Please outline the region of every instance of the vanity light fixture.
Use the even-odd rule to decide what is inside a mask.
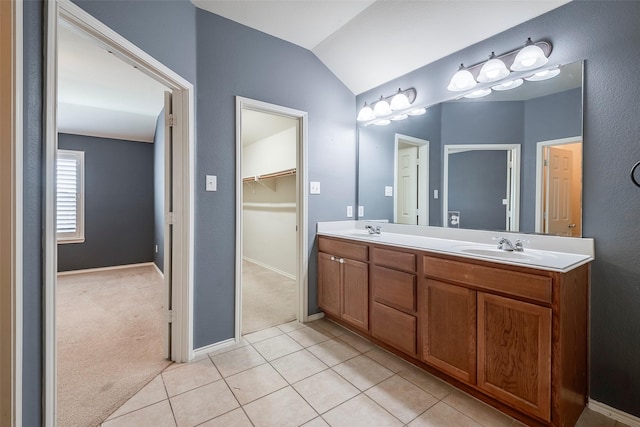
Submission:
[[[363,122],[365,126],[371,124],[382,126],[390,124],[392,120],[394,121],[407,119],[409,115],[417,115],[422,114],[427,110],[420,112],[420,108],[414,108],[411,104],[416,100],[417,92],[415,88],[411,88],[403,90],[400,87],[395,94],[386,97],[381,95],[380,99],[370,104],[366,102],[363,107],[358,113],[357,118],[357,122]]]
[[[517,88],[523,84],[523,79],[518,79],[508,81],[492,87],[493,90],[500,91],[505,91]]]
[[[460,64],[460,68],[453,76],[448,86],[448,90],[457,92],[470,90],[477,84],[472,74],[469,70],[465,68],[463,64]]]
[[[472,92],[463,97],[478,97],[482,94],[489,94],[484,90],[490,87],[496,90],[507,90],[518,86],[522,83],[517,81],[523,77],[524,72],[537,69],[545,65],[552,50],[552,44],[546,41],[533,42],[529,37],[524,47],[498,56],[493,51],[487,60],[469,67],[465,67],[461,64],[459,69],[452,77],[447,89],[454,92]],[[531,77],[530,81],[536,81],[542,77]],[[479,83],[482,91],[474,88]],[[511,71],[519,74],[510,77]],[[504,81],[509,79],[514,83],[508,82]]]
[[[525,80],[530,81],[541,81],[550,79],[560,74],[560,69],[557,67],[537,72],[531,76],[530,77],[526,77]]]
[[[502,60],[496,57],[493,51],[488,61],[483,65],[477,78],[477,81],[483,83],[494,82],[502,79],[508,76],[510,73],[505,64]]]
[[[535,69],[545,65],[548,61],[548,59],[541,47],[540,47],[532,42],[531,38],[528,38],[524,48],[518,52],[510,68],[514,71],[526,71]]]
[[[426,108],[424,107],[420,107],[407,112],[407,114],[411,116],[415,116],[422,115],[426,113]]]

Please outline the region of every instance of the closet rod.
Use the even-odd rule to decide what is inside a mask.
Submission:
[[[243,182],[247,182],[258,181],[265,179],[281,177],[293,175],[297,174],[296,173],[296,169],[294,168],[292,169],[266,174],[256,176],[252,177],[243,178]]]

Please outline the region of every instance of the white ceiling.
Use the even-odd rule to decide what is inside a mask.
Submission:
[[[293,118],[246,109],[243,109],[241,125],[242,129],[242,144],[246,146],[262,140],[268,137],[297,126],[298,120]]]
[[[354,94],[359,94],[528,20],[568,2],[569,0],[380,0],[196,0],[190,0],[198,7],[311,50]]]
[[[264,0],[190,0],[198,7],[311,50],[355,95],[361,93],[564,4],[567,0]],[[156,119],[163,106],[163,86],[130,65],[117,58],[93,40],[61,24],[59,33],[58,60],[58,128],[60,132],[148,142],[152,142]]]
[[[152,142],[155,131],[156,120],[164,104],[164,86],[160,84],[137,69],[116,57],[87,36],[77,32],[66,26],[60,24],[58,46],[58,132],[146,142]]]

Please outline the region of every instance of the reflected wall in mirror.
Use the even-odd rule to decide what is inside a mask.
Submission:
[[[375,126],[360,127],[358,134],[358,205],[364,207],[365,216],[358,219],[381,219],[399,223],[406,222],[405,213],[413,223],[479,229],[545,233],[577,237],[581,236],[582,194],[582,61],[562,66],[560,75],[547,81],[528,82],[511,91],[497,92],[480,99],[456,99],[429,107],[426,114],[383,127]],[[411,162],[399,153],[403,146],[410,148],[412,141],[428,141],[428,152],[418,156],[410,171],[426,177],[417,188],[401,184],[413,179],[399,170]],[[504,159],[497,159],[485,150],[459,149],[461,157],[445,156],[445,149],[456,151],[452,146],[500,146]],[[511,169],[506,158],[507,146],[519,146],[520,171]],[[482,211],[472,198],[493,204],[493,208]],[[415,216],[411,208],[416,204]]]

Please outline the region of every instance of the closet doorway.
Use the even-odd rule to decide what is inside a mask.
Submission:
[[[303,321],[306,313],[306,255],[306,242],[306,227],[303,213],[304,203],[304,133],[306,113],[249,100],[239,98],[237,113],[237,212],[236,301],[236,337],[295,320]]]

